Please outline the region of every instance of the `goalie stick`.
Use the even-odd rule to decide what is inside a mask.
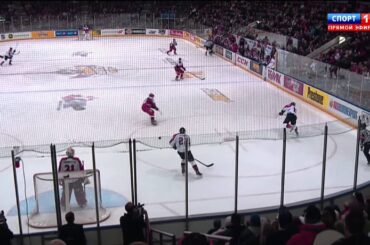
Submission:
[[[189,71],[186,72],[197,78],[201,80],[205,80],[205,77],[201,77]]]
[[[201,161],[197,159],[193,159],[196,161],[206,167],[211,167],[215,164],[214,163],[206,164]]]

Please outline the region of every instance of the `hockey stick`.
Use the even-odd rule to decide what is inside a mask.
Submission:
[[[201,80],[205,80],[205,77],[201,77],[191,72],[188,71],[186,72],[197,78]]]
[[[215,164],[214,163],[206,164],[197,159],[193,159],[196,161],[206,167],[211,167]]]

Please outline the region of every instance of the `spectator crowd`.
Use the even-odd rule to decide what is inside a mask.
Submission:
[[[242,221],[242,216],[238,214],[233,214],[225,219],[224,224],[219,220],[214,220],[214,225],[208,232],[208,234],[231,237],[230,245],[314,245],[324,245],[361,245],[370,244],[370,238],[368,235],[370,232],[370,199],[365,200],[363,196],[360,192],[355,192],[351,201],[345,203],[343,208],[333,205],[326,207],[322,210],[313,205],[308,205],[301,216],[293,216],[288,207],[281,207],[277,213],[276,219],[271,220],[258,214],[251,214],[245,222]],[[224,245],[226,242],[211,238],[206,242],[198,244],[203,244]]]
[[[55,1],[46,5],[43,1],[23,2],[3,1],[1,8],[3,17],[8,20],[24,16],[24,21],[32,21],[27,17],[32,16],[33,20],[47,20],[48,16],[57,15],[71,19],[78,15],[96,15],[132,13],[153,15],[159,18],[164,13],[172,13],[181,23],[185,19],[212,28],[213,39],[215,43],[249,58],[268,64],[273,56],[270,52],[266,53],[267,45],[270,49],[281,48],[300,55],[307,55],[339,35],[345,36],[348,40],[344,45],[325,52],[318,59],[333,66],[349,69],[360,74],[368,75],[370,70],[369,45],[365,45],[369,42],[369,34],[365,32],[351,33],[327,32],[327,13],[369,13],[369,5],[362,2],[314,1],[281,2],[277,1],[264,2],[258,1],[233,1],[194,1],[190,2],[184,1],[156,1],[152,2],[136,1],[129,4],[117,1]],[[286,43],[277,42],[258,32],[263,31],[286,36]],[[244,38],[258,42],[254,44],[245,42]],[[293,45],[293,38],[298,40],[298,45]],[[239,41],[236,37],[243,37]]]
[[[286,2],[234,1],[216,1],[191,11],[190,17],[203,24],[213,28],[213,36],[215,43],[249,58],[265,63],[269,63],[271,56],[263,58],[263,52],[267,45],[283,49],[301,55],[307,55],[313,51],[334,38],[339,35],[347,37],[347,43],[339,48],[325,52],[318,58],[319,60],[341,68],[349,69],[360,74],[368,75],[370,68],[370,46],[366,45],[369,41],[369,34],[365,32],[349,33],[327,32],[327,13],[369,13],[369,5],[353,2],[336,2],[332,1],[320,2]],[[261,30],[287,36],[285,44],[277,44],[274,40],[270,40],[265,36],[260,36],[256,30]],[[257,41],[258,45],[252,46],[248,44],[236,42],[235,36],[239,36]],[[292,37],[298,40],[298,46],[293,46],[293,41]]]

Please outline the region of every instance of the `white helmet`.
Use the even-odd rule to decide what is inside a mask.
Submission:
[[[67,158],[68,157],[74,157],[75,151],[72,147],[68,147],[66,151]]]

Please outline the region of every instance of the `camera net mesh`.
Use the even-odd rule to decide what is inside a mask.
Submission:
[[[109,218],[110,212],[102,206],[102,202],[101,193],[100,172],[96,170],[96,176],[97,198],[95,199],[94,182],[94,170],[84,170],[86,171],[71,172],[66,179],[66,174],[58,173],[58,182],[59,196],[61,199],[63,190],[67,193],[68,189],[62,187],[67,185],[66,182],[72,183],[76,181],[81,181],[81,182],[86,194],[87,203],[85,207],[80,207],[77,202],[74,194],[74,190],[72,190],[71,197],[66,208],[61,207],[61,215],[63,224],[66,222],[64,218],[67,212],[72,211],[75,215],[75,223],[82,224],[92,224],[97,222],[95,201],[97,199],[99,217],[99,221],[103,221]],[[33,177],[35,196],[35,207],[28,220],[29,227],[37,228],[46,228],[57,227],[55,200],[53,184],[53,175],[50,171],[49,173],[36,173]]]

